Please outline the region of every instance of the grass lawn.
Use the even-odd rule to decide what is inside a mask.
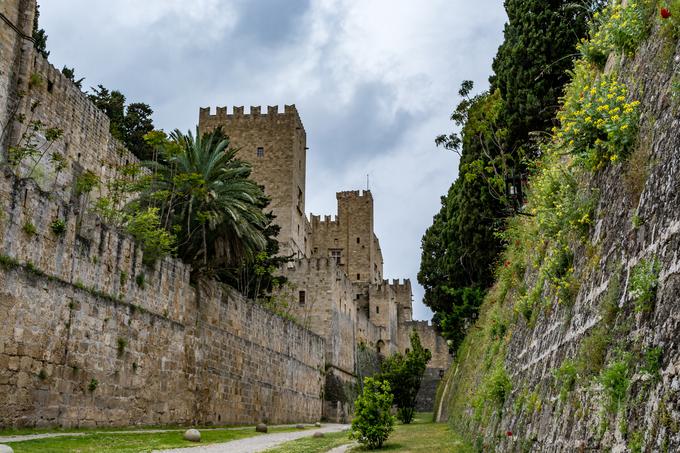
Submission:
[[[183,440],[182,436],[185,430],[159,433],[146,433],[120,434],[103,432],[87,434],[80,436],[67,436],[10,443],[4,442],[14,449],[15,453],[31,452],[60,453],[89,453],[122,452],[127,453],[148,452],[158,449],[176,448],[197,446],[240,439],[260,435],[253,427],[234,430],[225,430],[201,431],[201,443],[195,443]],[[269,432],[299,431],[294,428],[270,428]]]
[[[444,452],[449,453],[466,453],[475,451],[471,445],[467,443],[449,429],[447,424],[432,423],[432,413],[418,413],[411,424],[404,425],[398,422],[395,426],[395,430],[380,450],[369,450],[360,446],[350,450],[354,452],[377,451],[395,452],[434,453]],[[348,438],[348,432],[327,435],[323,438],[306,438],[288,442],[275,449],[269,450],[265,453],[323,453],[335,447],[352,442]]]

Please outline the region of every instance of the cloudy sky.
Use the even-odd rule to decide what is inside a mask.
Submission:
[[[147,102],[155,110],[154,122],[163,129],[194,129],[200,107],[296,104],[308,134],[307,210],[316,214],[336,214],[335,191],[365,188],[368,174],[375,202],[375,226],[385,258],[385,275],[390,278],[410,278],[414,286],[414,318],[430,320],[431,314],[421,302],[423,289],[415,283],[420,259],[420,238],[439,208],[440,200],[457,174],[457,155],[434,147],[434,136],[451,130],[448,118],[457,101],[457,91],[462,79],[472,79],[480,91],[486,88],[492,60],[501,41],[505,15],[501,0],[143,0],[46,0],[41,1],[41,27],[47,29],[51,63],[75,68],[78,77],[86,77],[85,86],[103,85],[123,92],[131,102]]]

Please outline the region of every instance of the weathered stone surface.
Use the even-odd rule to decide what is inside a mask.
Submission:
[[[268,428],[266,424],[262,423],[261,423],[256,426],[256,432],[265,433],[269,432],[268,431]]]
[[[305,429],[305,425],[303,424],[298,424],[294,427],[296,427],[296,429]]]
[[[196,442],[200,442],[201,440],[201,435],[199,431],[195,429],[189,429],[187,430],[186,430],[183,436],[184,439],[189,441]]]
[[[325,434],[322,432],[316,431],[313,435],[314,438],[321,438],[325,437]]]

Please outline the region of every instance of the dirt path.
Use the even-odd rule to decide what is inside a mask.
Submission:
[[[153,453],[252,453],[261,452],[275,447],[282,443],[298,439],[304,437],[312,436],[315,432],[321,432],[328,433],[341,431],[349,429],[350,425],[338,424],[325,424],[320,428],[301,431],[269,434],[253,437],[222,443],[195,447],[156,451]]]

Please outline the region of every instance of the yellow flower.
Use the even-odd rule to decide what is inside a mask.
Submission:
[[[612,162],[616,162],[618,160],[618,156],[619,155],[615,154],[611,156],[610,159]]]
[[[585,118],[585,123],[587,123],[587,124],[592,122],[592,118],[593,117],[589,116]]]

